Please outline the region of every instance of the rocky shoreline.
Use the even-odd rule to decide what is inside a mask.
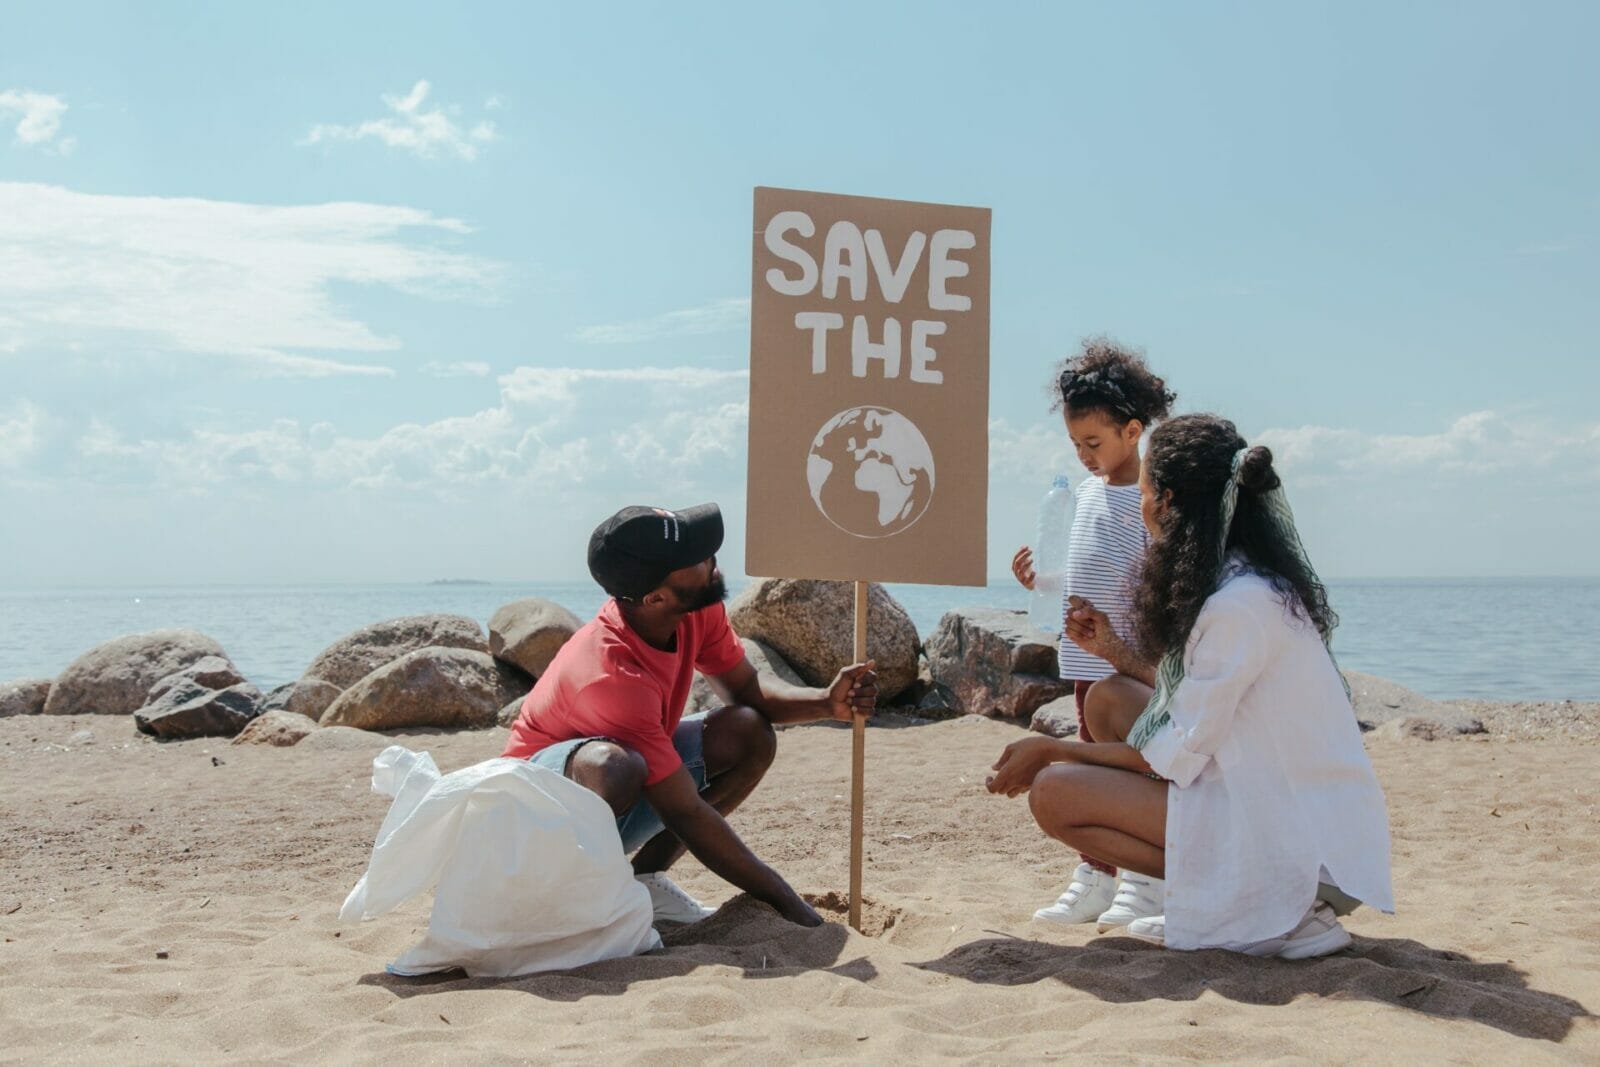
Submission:
[[[419,729],[470,730],[509,725],[524,696],[582,621],[563,605],[530,597],[501,606],[484,627],[464,615],[424,614],[384,620],[347,634],[315,656],[300,678],[265,693],[242,676],[219,643],[195,630],[163,630],[121,637],[87,650],[54,679],[23,679],[0,684],[0,718],[17,715],[130,715],[138,731],[155,738],[230,737],[237,744],[295,745],[315,736],[312,747],[334,747],[384,731]],[[1057,675],[1054,636],[1031,628],[1021,611],[989,608],[949,611],[925,640],[888,590],[872,585],[868,653],[879,665],[882,725],[910,725],[968,715],[1007,720],[1058,737],[1077,732],[1071,685]],[[753,583],[728,605],[730,619],[756,668],[796,684],[823,685],[852,657],[853,597],[850,583],[768,578]],[[1346,671],[1358,721],[1364,731],[1418,740],[1490,737],[1600,742],[1600,702],[1435,701],[1382,678]],[[696,677],[689,710],[713,706],[721,700],[707,679]]]

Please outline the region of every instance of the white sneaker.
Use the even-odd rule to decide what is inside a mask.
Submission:
[[[705,906],[672,881],[661,871],[645,874],[636,874],[635,879],[646,887],[650,894],[654,921],[660,922],[687,923],[698,922],[714,914],[716,910]]]
[[[1036,911],[1033,916],[1035,920],[1064,924],[1079,924],[1093,921],[1111,904],[1115,893],[1115,877],[1086,863],[1081,863],[1076,869],[1069,885],[1054,904]]]
[[[1288,934],[1274,955],[1284,959],[1303,959],[1327,955],[1347,947],[1352,941],[1351,935],[1340,924],[1332,908],[1325,903],[1317,902],[1298,926]]]
[[[1126,925],[1125,933],[1140,940],[1165,947],[1164,926],[1164,914],[1134,919]],[[1234,943],[1218,946],[1226,950],[1259,957],[1278,955],[1286,942],[1286,938],[1280,937],[1264,941],[1249,943]]]
[[[1125,932],[1129,935],[1148,942],[1164,946],[1164,914],[1137,918],[1127,924]]]
[[[1098,916],[1098,932],[1103,933],[1115,927],[1130,925],[1135,920],[1160,916],[1164,911],[1164,880],[1124,870],[1110,907]]]
[[[1319,902],[1311,908],[1300,924],[1286,935],[1257,942],[1223,945],[1227,950],[1257,957],[1275,956],[1284,959],[1303,959],[1327,955],[1340,950],[1349,945],[1352,939],[1339,923],[1331,907]],[[1129,935],[1145,941],[1164,946],[1164,914],[1134,920],[1127,925],[1126,931]]]

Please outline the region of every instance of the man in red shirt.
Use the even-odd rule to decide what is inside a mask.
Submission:
[[[649,507],[626,507],[596,527],[587,550],[590,572],[612,599],[564,645],[524,702],[502,755],[530,759],[583,785],[607,801],[615,813],[625,852],[634,852],[634,874],[649,889],[657,920],[694,923],[712,913],[663,874],[688,849],[711,871],[802,925],[819,926],[821,918],[779,875],[754,855],[724,820],[760,782],[776,753],[775,725],[872,713],[878,693],[872,662],[844,667],[826,689],[803,689],[757,673],[730,627],[722,604],[727,591],[714,557],[723,540],[722,516],[714,503],[675,512]],[[682,716],[695,669],[707,676],[730,704],[701,715]]]

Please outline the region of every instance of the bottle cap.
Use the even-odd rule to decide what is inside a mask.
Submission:
[[[1070,489],[1071,483],[1067,475],[1063,474],[1059,474],[1055,476],[1052,485],[1053,489],[1065,488]]]

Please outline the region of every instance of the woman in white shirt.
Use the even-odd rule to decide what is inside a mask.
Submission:
[[[1338,951],[1351,940],[1336,918],[1360,901],[1392,913],[1387,812],[1344,686],[1327,644],[1337,620],[1300,543],[1267,448],[1247,446],[1230,421],[1206,414],[1173,418],[1153,431],[1140,482],[1143,518],[1153,538],[1136,595],[1131,642],[1112,632],[1103,614],[1084,601],[1067,620],[1072,639],[1120,669],[1089,691],[1087,713],[1097,744],[1031,737],[1006,747],[988,784],[991,791],[1013,797],[1029,791],[1031,811],[1042,829],[1063,844],[1165,881],[1165,914],[1131,923],[1128,933],[1179,949],[1218,948],[1299,959]]]

